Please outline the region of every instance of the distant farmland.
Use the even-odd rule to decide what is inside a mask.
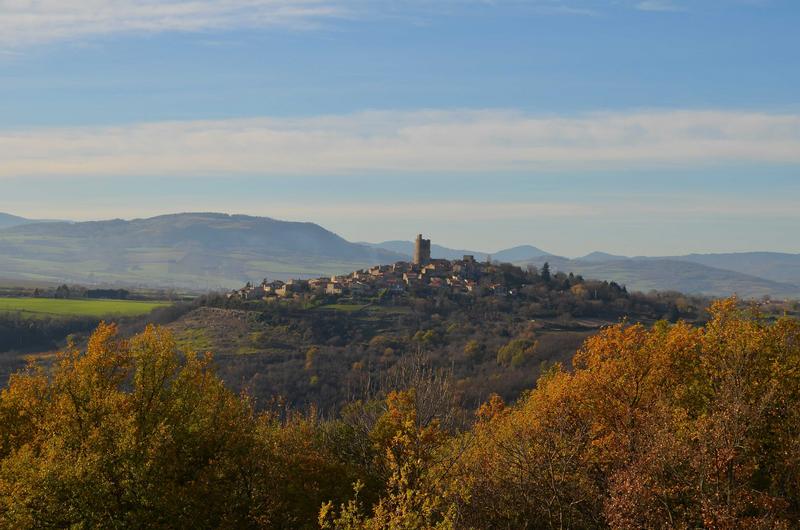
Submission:
[[[19,313],[27,317],[35,318],[54,317],[94,317],[98,318],[111,317],[139,316],[148,313],[158,307],[168,306],[170,302],[146,301],[111,300],[81,300],[38,298],[0,298],[0,313]]]

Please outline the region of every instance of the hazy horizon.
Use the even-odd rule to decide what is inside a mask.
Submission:
[[[573,254],[557,252],[536,241],[523,241],[500,247],[481,247],[467,240],[462,244],[452,244],[448,241],[433,239],[432,244],[456,250],[461,249],[490,255],[516,247],[527,246],[532,246],[556,256],[573,259],[583,257],[594,252],[600,252],[627,257],[666,257],[693,254],[716,254],[758,252],[800,254],[789,250],[762,249],[705,251],[694,252],[690,251],[668,254],[663,252],[647,254],[638,252],[630,253],[615,252],[606,248],[592,248]],[[152,215],[136,215],[128,217],[90,218],[73,218],[45,219],[51,222],[80,222],[103,221],[118,219],[129,221],[154,217],[179,214],[188,214],[209,213],[229,215],[241,215],[257,217],[266,217],[280,221],[299,222],[313,222],[351,242],[363,244],[378,244],[396,241],[401,241],[412,243],[416,234],[421,232],[427,238],[432,238],[431,234],[435,231],[421,229],[412,233],[402,234],[396,237],[387,237],[370,240],[353,238],[314,221],[306,219],[289,219],[266,215],[255,214],[237,211],[233,212],[227,212],[208,210],[196,211],[177,211],[156,213]],[[22,215],[16,212],[0,211],[0,214],[10,214],[32,220],[45,220],[32,216]]]

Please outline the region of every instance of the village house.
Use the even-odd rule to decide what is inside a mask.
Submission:
[[[318,290],[324,290],[329,282],[329,278],[316,278],[308,280],[308,288],[313,291]]]
[[[351,282],[348,286],[349,290],[354,294],[365,295],[372,292],[373,290],[372,286],[367,283],[361,282]]]
[[[370,275],[366,272],[363,270],[357,270],[359,271],[354,271],[351,275],[351,279],[353,280],[360,281],[364,282],[369,280],[370,279]]]
[[[263,283],[257,286],[252,285],[251,282],[247,282],[245,286],[239,290],[235,290],[227,294],[227,298],[239,298],[243,300],[256,300],[264,297],[265,293]]]
[[[245,300],[254,300],[272,297],[298,297],[305,292],[335,296],[346,294],[361,296],[369,296],[379,290],[385,290],[393,294],[401,294],[412,288],[427,287],[431,289],[448,291],[455,294],[476,293],[491,293],[499,296],[516,295],[516,290],[510,290],[502,283],[495,282],[481,289],[478,282],[493,270],[490,263],[480,263],[471,255],[465,255],[459,260],[431,259],[427,249],[430,240],[422,240],[420,235],[420,249],[415,263],[400,261],[390,265],[380,265],[354,271],[346,275],[335,275],[307,280],[270,281],[265,280],[258,286],[253,286],[250,282],[241,289],[228,293],[228,298],[236,297]]]
[[[369,274],[372,276],[380,276],[393,270],[391,265],[380,265],[369,268]]]
[[[400,274],[413,271],[418,270],[413,264],[406,262],[397,262],[391,266],[393,272]]]
[[[338,282],[331,282],[326,285],[325,293],[329,295],[339,295],[343,294],[344,290],[343,285]]]
[[[282,286],[275,290],[275,294],[280,297],[291,297],[295,295],[303,292],[307,290],[308,284],[307,280],[300,280],[292,279],[283,284]]]
[[[403,274],[403,281],[409,286],[415,286],[421,284],[421,274],[414,272],[407,272]]]
[[[443,260],[435,260],[422,268],[422,274],[428,278],[445,278],[450,275],[452,268],[451,263]]]
[[[432,279],[431,277],[428,285],[432,288],[437,289],[443,288],[446,284],[446,280],[440,277],[433,277]]]
[[[283,287],[284,282],[277,280],[268,283],[266,279],[262,282],[262,286],[266,295],[275,294],[277,290]]]
[[[481,267],[480,264],[476,261],[472,255],[465,255],[462,260],[453,263],[453,271],[463,278],[476,279],[479,275]]]

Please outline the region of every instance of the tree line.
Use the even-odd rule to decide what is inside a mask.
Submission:
[[[48,369],[34,364],[13,376],[0,396],[0,528],[66,527],[411,529],[416,528],[793,528],[800,515],[800,323],[793,318],[767,319],[732,299],[714,303],[705,326],[662,321],[651,327],[623,323],[606,328],[583,343],[570,368],[554,365],[514,404],[493,395],[473,415],[461,407],[447,374],[410,361],[380,396],[351,403],[331,418],[313,410],[292,410],[280,398],[258,413],[247,396],[233,394],[215,374],[210,356],[180,351],[167,330],[153,326],[126,340],[114,325],[100,324],[84,349],[70,344]],[[508,351],[512,363],[518,348]]]

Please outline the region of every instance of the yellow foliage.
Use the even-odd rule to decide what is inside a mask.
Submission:
[[[553,370],[543,376],[536,388],[511,409],[500,407],[496,400],[484,406],[450,490],[460,516],[456,523],[463,527],[557,528],[655,528],[660,527],[759,528],[791,527],[800,512],[800,324],[795,320],[783,319],[771,324],[753,312],[740,310],[736,298],[715,303],[710,310],[711,320],[705,327],[660,323],[649,330],[641,325],[612,325],[588,340],[574,358],[574,371]]]
[[[437,452],[447,439],[435,420],[427,425],[418,425],[415,390],[390,393],[385,401],[387,409],[369,434],[378,449],[384,451],[389,473],[385,493],[374,507],[370,514],[365,514],[363,505],[357,500],[363,484],[357,482],[354,486],[356,498],[341,506],[338,515],[334,510],[332,502],[324,504],[320,510],[319,523],[322,529],[353,530],[375,530],[388,529],[397,530],[430,529],[447,530],[452,529],[452,513],[444,501],[441,490],[442,485],[435,471]]]
[[[246,526],[256,524],[257,514],[251,513],[256,491],[246,489],[255,440],[254,418],[247,402],[228,392],[210,368],[210,357],[179,353],[170,334],[154,326],[128,341],[118,338],[116,326],[102,324],[89,340],[85,352],[71,344],[57,359],[49,373],[36,365],[13,377],[0,397],[2,453],[0,457],[0,528],[68,527],[193,527]]]
[[[33,364],[14,376],[0,395],[0,528],[72,527],[77,528],[320,528],[333,529],[564,528],[793,528],[800,517],[800,322],[786,318],[770,321],[731,299],[714,303],[706,326],[660,322],[651,327],[621,322],[589,338],[575,356],[571,370],[555,365],[540,377],[537,386],[511,405],[494,395],[477,411],[475,424],[461,432],[445,432],[423,401],[414,389],[389,393],[383,401],[351,404],[339,420],[322,421],[314,409],[304,416],[282,409],[256,416],[247,399],[230,393],[213,371],[210,356],[179,351],[169,332],[153,326],[125,341],[113,325],[101,324],[83,350],[71,343],[49,369]],[[533,340],[509,346],[512,355],[533,348]],[[305,359],[313,371],[316,351]]]

